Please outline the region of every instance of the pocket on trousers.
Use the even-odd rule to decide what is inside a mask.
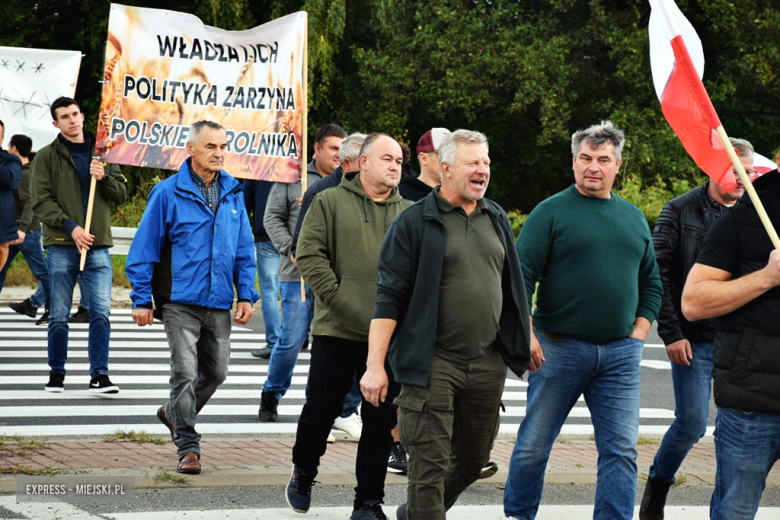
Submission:
[[[397,397],[393,403],[401,408],[401,427],[399,432],[402,438],[402,441],[405,446],[413,446],[430,447],[431,444],[428,424],[427,405],[427,400],[422,397],[407,394]]]

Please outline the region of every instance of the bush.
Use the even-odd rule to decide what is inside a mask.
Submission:
[[[697,182],[692,183],[686,179],[671,179],[666,182],[658,175],[652,182],[644,182],[636,175],[629,175],[622,178],[620,188],[615,190],[618,195],[640,208],[648,222],[650,229],[652,230],[665,203],[674,198],[705,182],[707,178],[694,180]]]

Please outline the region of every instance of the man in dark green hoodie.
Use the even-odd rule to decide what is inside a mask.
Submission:
[[[302,228],[297,249],[297,265],[316,296],[315,313],[312,329],[314,338],[306,403],[299,420],[296,441],[293,451],[293,474],[287,488],[287,503],[297,512],[309,511],[311,490],[321,457],[325,452],[327,436],[335,419],[340,415],[344,398],[350,390],[355,372],[360,379],[366,369],[368,350],[368,331],[376,295],[379,251],[390,223],[411,203],[400,196],[397,186],[401,176],[402,152],[397,142],[385,134],[371,134],[364,142],[359,155],[360,173],[350,180],[344,177],[339,187],[321,192],[314,200]],[[389,399],[378,407],[362,405],[363,428],[356,463],[357,484],[352,520],[386,519],[382,509],[387,463],[392,443],[391,431],[397,421],[392,399],[400,390],[390,375]]]

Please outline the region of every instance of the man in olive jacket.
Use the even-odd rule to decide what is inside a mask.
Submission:
[[[400,196],[397,186],[401,176],[402,152],[397,142],[385,134],[371,134],[364,142],[359,155],[360,172],[350,180],[345,177],[337,188],[326,190],[316,196],[306,216],[297,247],[299,269],[316,296],[315,315],[312,326],[313,344],[306,403],[300,416],[293,454],[293,474],[287,489],[287,502],[297,513],[309,510],[312,486],[321,457],[325,452],[328,434],[336,418],[341,414],[343,401],[352,386],[355,373],[359,379],[366,370],[368,332],[376,291],[377,265],[380,249],[389,225],[411,203]],[[356,463],[357,484],[352,520],[384,518],[380,504],[384,497],[384,486],[392,439],[391,431],[397,422],[395,410],[389,400],[379,406],[362,405],[363,426]],[[391,380],[389,394],[394,396],[399,388]]]
[[[458,130],[444,137],[438,149],[443,184],[403,213],[389,230],[379,258],[378,294],[370,328],[368,368],[360,384],[366,400],[375,405],[391,399],[383,366],[387,352],[395,379],[403,385],[396,403],[401,409],[400,424],[401,441],[409,454],[408,502],[398,508],[397,519],[443,520],[461,493],[481,475],[499,425],[499,410],[508,368],[522,376],[530,359],[528,311],[521,267],[513,242],[512,228],[506,215],[498,205],[484,197],[491,176],[486,135],[476,131]]]
[[[81,249],[87,249],[86,263],[81,279],[81,289],[88,292],[90,321],[88,345],[91,379],[88,387],[91,393],[115,393],[120,390],[108,379],[108,365],[110,326],[109,322],[112,282],[112,266],[108,249],[113,245],[110,227],[110,201],[121,205],[126,199],[125,179],[116,165],[104,165],[93,157],[94,138],[83,130],[84,117],[77,102],[70,98],[60,97],[51,104],[52,123],[61,132],[53,142],[39,151],[32,163],[32,191],[33,211],[43,222],[43,244],[47,251],[51,296],[51,313],[48,330],[48,358],[51,376],[45,387],[46,392],[62,392],[64,388],[65,368],[68,346],[68,316],[72,303],[73,291],[79,272]],[[91,177],[95,177],[96,185],[90,233],[85,232],[85,226]]]

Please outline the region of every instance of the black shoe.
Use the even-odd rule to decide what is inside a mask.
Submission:
[[[494,475],[498,472],[498,465],[494,462],[490,461],[482,468],[480,474],[479,479],[485,479],[490,477]]]
[[[648,478],[647,484],[645,490],[640,507],[639,514],[640,520],[664,520],[664,508],[669,490],[672,484],[659,482]]]
[[[44,391],[51,393],[60,393],[64,392],[64,381],[65,375],[60,373],[51,373],[49,381],[44,387]]]
[[[407,465],[408,467],[407,455],[402,445],[398,442],[393,444],[387,466],[387,471],[402,475],[407,475]]]
[[[89,391],[92,393],[107,393],[114,394],[119,392],[119,387],[113,384],[110,380],[107,374],[101,374],[91,379],[89,386]]]
[[[90,319],[89,313],[87,309],[83,307],[79,306],[76,313],[75,313],[68,318],[68,323],[89,323]]]
[[[396,519],[399,520],[407,520],[406,512],[407,510],[407,505],[408,504],[404,503],[399,506],[398,507],[396,511]]]
[[[49,319],[50,315],[50,311],[49,310],[45,310],[44,314],[34,323],[37,325],[41,325],[48,324]]]
[[[259,411],[259,420],[266,422],[276,422],[278,419],[278,414],[277,410],[279,401],[275,397],[273,393],[263,391],[261,394],[261,403]]]
[[[29,298],[21,302],[12,302],[7,305],[17,313],[27,316],[31,318],[35,318],[37,313],[38,307],[33,306]]]
[[[171,434],[172,441],[175,441],[175,431],[174,426],[168,418],[166,412],[165,414],[164,406],[161,406],[157,412],[157,416],[160,421],[168,428]]]
[[[384,513],[381,506],[382,502],[380,501],[371,501],[364,504],[362,508],[353,511],[350,520],[388,520],[388,517]]]
[[[293,466],[293,471],[289,482],[286,489],[286,499],[289,506],[296,512],[301,513],[305,513],[309,511],[311,500],[311,489],[316,482],[314,479],[318,473],[316,470],[310,473],[301,472],[296,466]]]
[[[263,359],[268,359],[270,358],[273,351],[273,349],[266,346],[262,349],[256,350],[251,351],[251,356]]]

